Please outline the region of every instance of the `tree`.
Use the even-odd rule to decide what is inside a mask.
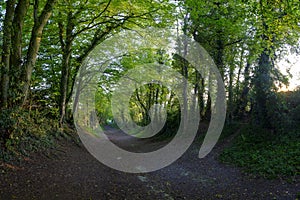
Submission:
[[[59,122],[64,123],[68,103],[70,100],[73,89],[75,78],[83,61],[94,48],[103,41],[123,28],[124,29],[132,28],[135,26],[159,26],[164,24],[168,13],[167,9],[168,7],[167,1],[163,0],[155,2],[146,0],[144,1],[132,1],[128,2],[124,1],[114,1],[110,0],[100,1],[86,0],[88,1],[71,1],[61,5],[62,8],[55,13],[54,24],[58,29],[60,45],[60,50],[62,54],[61,69],[60,92],[60,96],[59,105],[61,118]],[[74,8],[74,4],[78,5]]]
[[[56,1],[54,0],[47,0],[41,12],[38,0],[34,1],[34,6],[32,14],[34,19],[33,26],[30,27],[31,31],[30,40],[26,47],[26,53],[23,53],[23,45],[27,42],[23,40],[23,28],[29,8],[30,4],[29,0],[20,0],[17,2],[14,0],[8,0],[6,3],[5,17],[3,27],[3,36],[1,68],[2,70],[1,76],[2,76],[1,86],[2,90],[1,95],[1,107],[4,108],[8,106],[12,106],[13,102],[17,101],[19,105],[25,104],[27,99],[31,78],[33,68],[35,65],[39,49],[44,28],[51,14]]]
[[[256,30],[256,38],[258,41],[258,51],[259,53],[257,66],[255,70],[254,86],[255,96],[255,105],[254,107],[256,122],[263,127],[271,127],[270,115],[270,111],[275,108],[270,108],[269,104],[275,96],[274,95],[275,88],[274,81],[278,76],[276,76],[277,71],[274,65],[275,61],[279,58],[281,53],[287,45],[296,45],[299,38],[299,23],[298,25],[299,14],[296,10],[299,2],[295,1],[277,1],[261,0],[257,3],[252,2],[256,23],[253,22]],[[253,16],[252,20],[254,20]]]
[[[198,1],[188,0],[185,5],[191,16],[191,23],[192,25],[189,30],[195,40],[203,46],[210,54],[213,58],[217,66],[224,81],[227,82],[228,97],[228,119],[231,119],[233,110],[233,89],[234,73],[236,70],[237,66],[236,62],[240,45],[244,40],[246,31],[245,18],[245,10],[241,1]],[[205,113],[205,117],[209,119],[210,107],[209,94]],[[205,86],[206,84],[203,79],[199,79],[201,85]]]
[[[266,0],[245,2],[243,1],[196,1],[190,0],[185,3],[186,9],[190,12],[192,25],[189,31],[193,34],[194,39],[200,43],[213,57],[227,86],[228,96],[228,107],[227,118],[230,122],[234,115],[242,116],[242,113],[246,111],[246,108],[249,103],[249,94],[253,93],[252,107],[254,112],[256,121],[263,124],[268,121],[269,114],[268,99],[274,96],[275,86],[273,81],[285,81],[279,71],[274,67],[274,63],[279,59],[287,46],[295,46],[299,38],[299,26],[298,22],[299,14],[296,1],[270,1]],[[238,82],[242,80],[242,85]]]

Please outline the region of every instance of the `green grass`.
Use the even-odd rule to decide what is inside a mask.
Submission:
[[[292,177],[300,174],[300,131],[295,131],[285,134],[276,134],[269,130],[265,130],[247,125],[242,128],[238,137],[234,140],[233,145],[225,149],[220,156],[220,160],[225,163],[230,163],[243,168],[246,171],[250,173],[268,178],[288,177]]]

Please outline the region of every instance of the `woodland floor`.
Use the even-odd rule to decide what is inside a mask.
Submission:
[[[200,146],[196,141],[183,156],[171,165],[160,170],[154,172],[143,174],[132,174],[120,172],[112,169],[104,165],[98,161],[81,145],[77,145],[73,142],[59,141],[58,148],[51,150],[48,154],[42,153],[36,153],[29,158],[16,165],[11,165],[0,162],[0,199],[96,199],[104,200],[117,199],[188,199],[296,199],[300,191],[300,183],[289,183],[283,180],[269,180],[248,175],[243,172],[238,168],[220,163],[217,159],[219,154],[225,146],[230,144],[231,137],[218,143],[214,149],[208,156],[203,159],[197,157]],[[125,148],[137,151],[142,148],[150,149],[156,146],[162,145],[162,143],[155,144],[150,141],[139,142],[136,140],[126,138],[121,132],[115,129],[109,128],[110,135],[111,139]]]

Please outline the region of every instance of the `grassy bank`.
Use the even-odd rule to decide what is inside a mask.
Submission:
[[[241,167],[246,171],[254,175],[262,176],[268,178],[288,178],[290,179],[300,174],[300,131],[296,130],[283,134],[276,133],[271,130],[266,130],[248,125],[241,128],[240,133],[235,139],[232,145],[224,150],[220,156],[220,160],[225,163],[229,163]]]

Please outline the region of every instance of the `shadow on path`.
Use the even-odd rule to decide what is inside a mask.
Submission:
[[[296,199],[297,192],[299,192],[299,184],[292,184],[279,180],[267,180],[260,178],[254,178],[243,173],[237,168],[219,163],[217,159],[218,155],[226,144],[231,140],[218,143],[216,147],[208,156],[203,159],[197,157],[200,146],[199,142],[195,142],[182,157],[169,166],[157,171],[145,174],[132,174],[120,172],[109,168],[99,162],[82,147],[80,147],[70,142],[60,142],[58,150],[54,150],[50,155],[51,158],[46,157],[42,154],[35,154],[32,158],[22,162],[18,168],[10,169],[2,164],[0,168],[0,199],[98,199],[102,200],[121,199],[128,199],[132,200],[137,199],[205,199]],[[125,149],[138,152],[144,152],[159,148],[167,143],[162,141],[158,142],[148,139],[137,139],[129,136],[116,129],[106,127],[106,133],[111,140],[116,144]]]

